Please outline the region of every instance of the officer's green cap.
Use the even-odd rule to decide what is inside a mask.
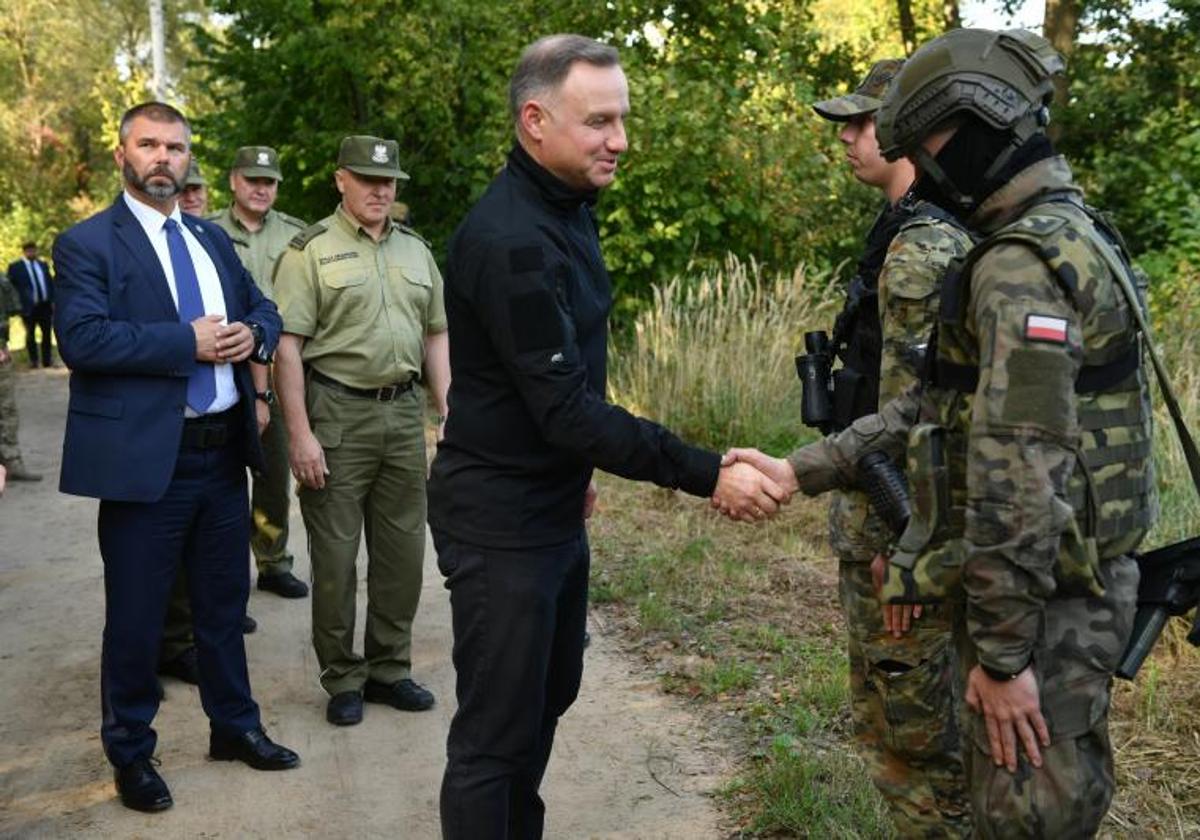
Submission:
[[[244,177],[252,178],[263,177],[271,178],[277,181],[283,180],[278,161],[278,154],[275,149],[265,146],[243,146],[236,151],[233,164],[231,170],[240,172]]]
[[[846,122],[860,115],[872,114],[880,108],[884,96],[891,81],[904,65],[904,59],[884,59],[874,64],[864,80],[855,91],[840,97],[815,103],[812,107],[821,116],[831,121]]]
[[[184,186],[207,186],[206,180],[202,174],[196,160],[193,156],[189,162],[188,168],[184,182]]]
[[[409,179],[409,175],[401,170],[398,160],[399,147],[397,141],[362,135],[355,135],[344,138],[341,144],[337,160],[337,166],[365,176],[404,179]]]

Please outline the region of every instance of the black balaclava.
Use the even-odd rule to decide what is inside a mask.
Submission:
[[[958,192],[969,200],[964,206],[933,177],[924,170],[914,185],[912,195],[940,206],[965,221],[985,199],[1019,172],[1038,161],[1054,156],[1055,151],[1049,138],[1042,132],[1036,133],[1013,152],[994,174],[988,176],[989,169],[1011,144],[1013,135],[1007,130],[994,128],[969,115],[956,132],[933,159]]]

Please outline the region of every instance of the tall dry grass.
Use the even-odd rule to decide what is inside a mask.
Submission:
[[[747,443],[782,452],[812,434],[799,423],[799,388],[791,362],[807,329],[828,328],[840,303],[840,291],[801,268],[789,276],[768,276],[760,266],[730,258],[721,269],[663,285],[613,353],[611,386],[615,400],[662,421],[688,439],[719,449],[731,443]],[[806,558],[796,568],[813,569],[808,555],[822,556],[818,504],[792,506],[812,514],[786,534],[776,524],[755,539],[766,543],[767,558],[749,551],[743,534],[706,526],[698,511],[683,513],[644,489],[622,485],[611,492],[630,494],[630,508],[646,516],[656,501],[674,512],[664,520],[646,524],[616,513],[596,535],[601,546],[593,579],[598,597],[637,608],[643,632],[675,634],[673,644],[711,660],[716,676],[725,660],[753,662],[770,653],[726,639],[719,630],[749,631],[738,623],[756,617],[769,628],[786,627],[787,644],[838,646],[824,622],[790,625],[779,616],[797,616],[795,589],[775,592],[748,585],[737,572],[762,566],[774,582],[778,565]],[[1106,837],[1200,837],[1200,652],[1185,641],[1190,618],[1173,621],[1135,683],[1116,682],[1111,728],[1119,788],[1102,835]],[[785,735],[804,748],[764,752],[732,790],[740,822],[755,832],[790,834],[826,819],[845,819],[844,803],[828,784],[816,790],[816,803],[792,803],[789,792],[813,765],[833,779],[838,760],[817,758],[841,732],[836,724],[819,725],[811,733],[797,722],[820,716],[807,704],[795,715],[788,704],[790,684],[784,674],[769,702],[755,700],[753,691],[728,690],[762,743]],[[1200,434],[1200,278],[1182,278],[1152,295],[1156,336],[1189,427]],[[1163,515],[1144,545],[1152,547],[1200,535],[1200,505],[1163,400],[1156,395],[1155,458]],[[864,782],[851,809],[863,826],[880,815],[880,805]],[[723,575],[718,581],[698,573],[693,555],[698,544]],[[707,580],[715,597],[697,599],[695,580]],[[833,593],[807,581],[804,591],[832,601]],[[806,654],[781,666],[789,670],[812,663]],[[709,692],[702,672],[690,694]],[[672,568],[694,588],[670,582]]]
[[[735,444],[752,445],[771,450],[786,450],[806,435],[799,421],[800,388],[792,364],[806,330],[828,328],[840,304],[841,293],[829,286],[827,275],[810,272],[802,265],[790,274],[768,275],[759,264],[729,256],[722,267],[692,277],[679,277],[654,288],[652,302],[635,320],[632,334],[620,340],[611,355],[610,387],[613,400],[644,416],[658,420],[691,442],[721,449]]]

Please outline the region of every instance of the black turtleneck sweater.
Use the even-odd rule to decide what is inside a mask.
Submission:
[[[634,480],[646,480],[701,496],[712,495],[719,468],[719,455],[686,445],[666,429],[605,402],[608,311],[611,306],[611,285],[602,257],[591,207],[597,194],[575,190],[544,169],[519,144],[510,152],[506,166],[457,229],[450,242],[445,287],[452,378],[449,396],[450,415],[429,481],[429,517],[432,527],[461,542],[499,548],[524,548],[552,545],[577,537],[582,529],[584,496],[594,467]]]

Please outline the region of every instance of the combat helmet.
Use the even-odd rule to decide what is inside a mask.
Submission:
[[[1066,70],[1062,57],[1046,39],[1027,30],[956,29],[939,36],[916,51],[897,74],[876,114],[876,131],[882,155],[891,162],[907,154],[915,158],[925,171],[940,181],[942,172],[920,145],[923,139],[955,116],[973,116],[992,128],[1009,132],[1012,141],[1005,151],[993,162],[985,178],[999,171],[1014,151],[1048,124],[1055,77]]]

